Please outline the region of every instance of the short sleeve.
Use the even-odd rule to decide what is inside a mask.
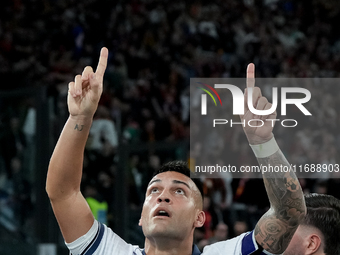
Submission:
[[[116,234],[109,228],[105,225],[95,220],[90,230],[83,236],[71,243],[66,243],[66,245],[70,251],[72,255],[113,255],[111,254],[120,255],[142,255],[142,250],[138,246],[132,245],[127,243]]]
[[[206,246],[203,251],[203,255],[227,255],[231,254],[236,255],[275,255],[266,251],[260,246],[257,243],[255,239],[254,231],[244,233],[236,237],[229,240],[215,243],[211,245]]]

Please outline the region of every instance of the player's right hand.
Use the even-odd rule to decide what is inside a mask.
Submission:
[[[92,118],[97,108],[99,100],[101,96],[103,89],[103,78],[107,64],[108,54],[108,49],[104,47],[101,50],[100,56],[97,68],[95,74],[90,66],[85,67],[82,75],[77,75],[74,81],[69,83],[69,88],[67,100],[68,105],[68,109],[71,117],[75,118]]]

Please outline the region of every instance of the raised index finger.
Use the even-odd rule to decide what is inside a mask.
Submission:
[[[251,64],[248,64],[247,69],[246,82],[247,88],[252,87],[256,86],[255,85],[255,65],[253,63],[249,63]]]
[[[96,71],[96,75],[100,77],[102,79],[104,75],[107,64],[108,56],[108,49],[105,47],[104,46],[101,50],[100,56]]]

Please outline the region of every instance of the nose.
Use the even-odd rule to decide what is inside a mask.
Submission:
[[[158,204],[159,203],[163,202],[170,203],[171,201],[169,197],[169,194],[167,192],[163,191],[159,196],[157,199]]]
[[[169,198],[165,198],[159,197],[157,201],[160,203],[164,201],[164,202],[169,203],[170,203],[170,199]]]

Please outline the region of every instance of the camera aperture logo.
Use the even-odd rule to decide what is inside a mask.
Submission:
[[[281,115],[286,117],[288,104],[295,105],[304,115],[308,116],[312,115],[303,104],[307,103],[311,99],[311,95],[310,91],[304,88],[294,87],[281,87]],[[209,88],[218,98],[222,107],[222,101],[219,95],[215,89],[228,89],[231,93],[233,101],[233,115],[243,115],[245,106],[244,95],[240,88],[231,84],[215,84],[214,88],[208,84],[197,82]],[[213,128],[217,125],[224,125],[229,123],[231,128],[234,125],[239,124],[245,126],[247,125],[253,127],[260,127],[264,125],[265,121],[272,122],[272,126],[274,126],[275,122],[280,121],[283,127],[294,127],[298,125],[297,120],[293,119],[268,119],[264,120],[258,119],[251,119],[246,123],[244,119],[243,122],[236,122],[231,119],[229,120],[220,118],[218,119],[213,119]],[[253,87],[248,88],[247,106],[250,112],[257,116],[270,115],[276,111],[278,104],[278,88],[274,87],[272,89],[272,105],[270,109],[262,110],[255,109],[253,105]],[[207,94],[201,94],[201,115],[207,115]],[[286,98],[289,93],[297,93],[305,95],[301,98]],[[203,91],[210,95],[217,107],[217,104],[215,99],[211,92],[206,89],[199,87]],[[254,123],[258,124],[255,126]]]
[[[207,96],[206,94],[202,94],[201,97],[201,111],[202,115],[206,115],[207,113]],[[210,90],[214,92],[214,93],[217,97],[218,98],[221,105],[222,107],[222,102],[220,97],[216,90],[214,88],[207,84],[199,82],[196,82],[203,85],[210,89]],[[215,104],[216,107],[217,105],[216,101],[213,95],[207,90],[201,87],[197,87],[200,89],[204,91],[208,94],[210,95],[210,96],[213,100]]]

